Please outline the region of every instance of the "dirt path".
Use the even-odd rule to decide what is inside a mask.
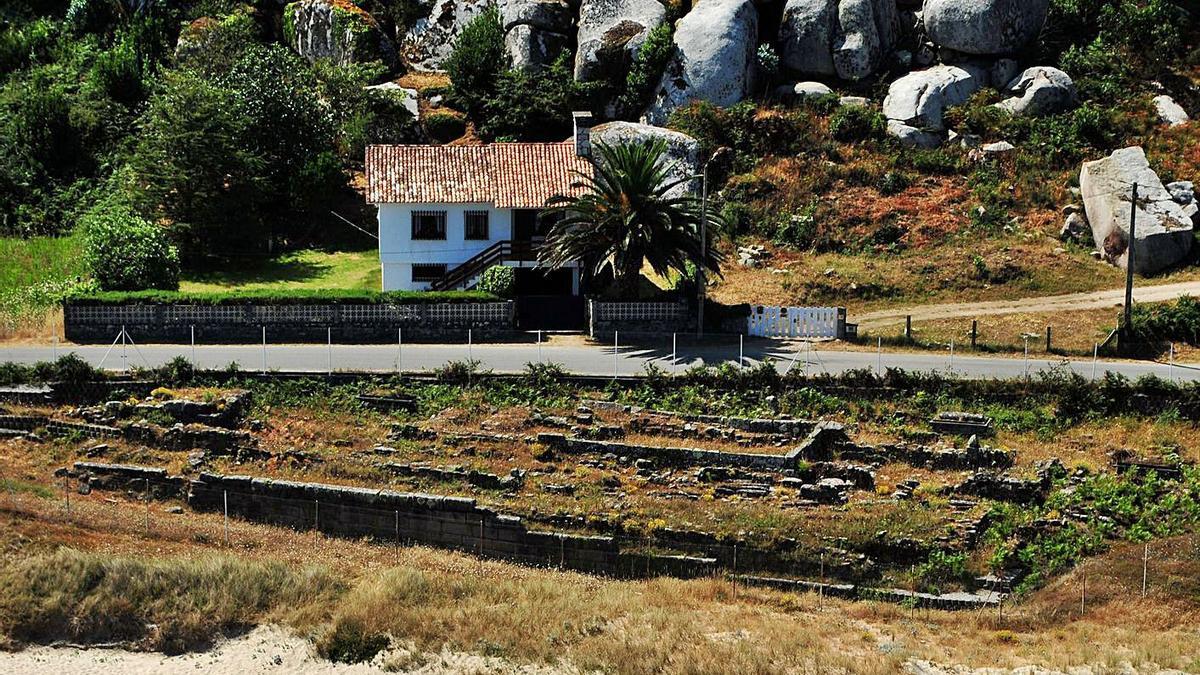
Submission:
[[[1010,300],[961,303],[933,304],[882,310],[853,315],[849,319],[858,323],[860,329],[870,329],[903,322],[910,314],[914,321],[1010,314],[1041,313],[1098,309],[1121,306],[1124,298],[1124,288],[1110,290]],[[1173,300],[1184,295],[1200,296],[1200,280],[1151,286],[1135,286],[1134,297],[1137,302],[1157,302]]]

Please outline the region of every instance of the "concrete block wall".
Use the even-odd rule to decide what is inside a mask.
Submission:
[[[129,305],[97,306],[68,303],[64,304],[64,332],[67,339],[79,343],[112,343],[123,327],[135,342],[188,343],[193,339],[206,343],[256,343],[261,341],[264,326],[269,343],[324,343],[331,336],[335,342],[396,342],[398,330],[403,330],[405,340],[466,340],[467,331],[471,330],[473,339],[482,341],[510,335],[515,329],[515,309],[512,301],[494,302],[409,304],[405,305],[361,305],[313,304],[210,306],[176,305]]]

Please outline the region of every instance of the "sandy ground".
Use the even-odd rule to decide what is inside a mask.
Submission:
[[[1046,297],[1023,298],[1011,300],[923,305],[882,310],[854,315],[861,328],[874,328],[901,322],[910,314],[915,321],[961,317],[973,317],[1002,314],[1067,311],[1106,308],[1122,305],[1124,298],[1124,288]],[[1138,302],[1159,302],[1173,300],[1184,295],[1200,295],[1200,282],[1192,281],[1150,286],[1138,286],[1135,282],[1134,299]]]
[[[175,656],[111,648],[36,647],[13,653],[0,653],[0,673],[30,675],[149,675],[195,673],[210,675],[296,674],[301,675],[358,675],[389,672],[417,673],[423,675],[479,674],[516,675],[566,675],[578,672],[574,669],[516,666],[503,659],[450,651],[416,654],[398,648],[384,652],[368,663],[352,665],[332,663],[317,655],[308,641],[276,626],[261,626],[243,636],[223,641],[209,651]]]

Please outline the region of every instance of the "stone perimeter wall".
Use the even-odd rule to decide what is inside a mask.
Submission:
[[[135,342],[189,343],[194,335],[196,342],[217,343],[256,343],[262,340],[263,327],[270,343],[326,342],[331,328],[334,341],[378,342],[395,343],[401,329],[405,341],[449,339],[466,341],[466,330],[472,330],[472,339],[483,340],[510,335],[515,329],[514,303],[510,301],[391,305],[385,304],[348,304],[226,305],[212,306],[190,305],[143,305],[139,304],[102,306],[68,303],[64,304],[64,331],[66,339],[79,343],[113,343],[123,326]]]
[[[230,516],[301,530],[315,529],[332,536],[356,538],[370,537],[377,541],[426,545],[541,567],[562,568],[612,577],[633,578],[660,576],[699,578],[720,572],[716,558],[621,552],[618,540],[607,536],[586,536],[557,532],[530,531],[521,517],[502,514],[480,506],[473,499],[457,497],[203,473],[194,480],[169,475],[163,470],[150,467],[76,462],[75,474],[91,476],[94,488],[132,491],[139,494],[147,488],[156,499],[184,495],[192,509],[221,513],[227,506]],[[1000,599],[958,594],[910,594],[902,590],[743,575],[736,578],[745,582],[788,590],[822,592],[843,597],[915,602],[919,605],[947,609],[971,609],[994,604]]]
[[[223,512],[227,501],[230,516],[301,530],[315,529],[332,536],[351,538],[369,537],[377,541],[427,545],[536,566],[558,567],[607,576],[667,575],[687,578],[713,574],[716,561],[706,558],[622,553],[613,537],[530,531],[522,519],[478,506],[474,499],[446,496],[203,473],[195,480],[167,476],[163,470],[146,467],[76,462],[75,472],[88,475],[105,489],[127,489],[139,494],[147,485],[159,495],[163,486],[172,486],[175,494],[185,496],[190,506],[198,511]]]

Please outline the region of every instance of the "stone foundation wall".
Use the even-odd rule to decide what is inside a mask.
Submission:
[[[332,336],[333,341],[392,343],[398,341],[398,329],[406,341],[455,339],[465,341],[467,331],[471,330],[473,339],[481,341],[509,336],[515,330],[514,305],[511,301],[488,302],[388,305],[347,305],[325,304],[291,305],[137,305],[99,306],[68,303],[64,304],[64,332],[67,339],[79,343],[112,343],[123,327],[135,342],[188,343],[193,339],[205,343],[259,343],[265,326],[267,340],[272,343],[324,343]]]

